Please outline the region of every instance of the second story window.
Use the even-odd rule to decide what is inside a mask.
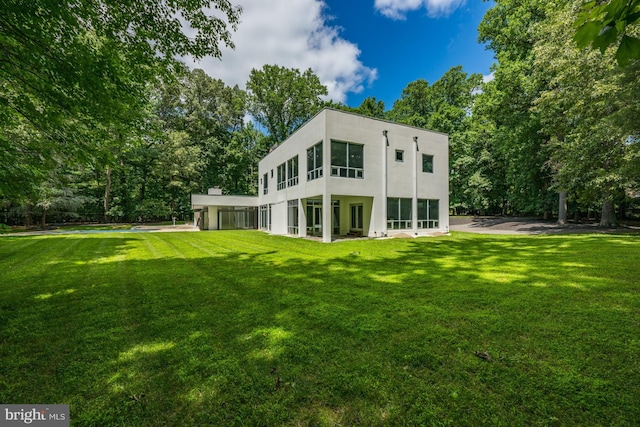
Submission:
[[[396,150],[395,153],[395,160],[398,162],[403,162],[404,160],[404,151],[402,150]]]
[[[298,184],[298,156],[295,156],[287,161],[287,175],[288,177],[287,182],[287,186],[294,186]]]
[[[310,181],[319,178],[323,176],[323,167],[322,146],[322,142],[321,142],[307,149],[307,180]]]
[[[265,173],[263,176],[263,193],[264,195],[268,194],[268,173]]]
[[[428,173],[433,173],[433,155],[422,154],[422,171]]]
[[[285,189],[286,185],[286,163],[281,163],[277,168],[277,190]]]
[[[337,141],[331,141],[331,175],[333,176],[353,178],[363,178],[364,172],[363,150],[364,146],[359,144]]]

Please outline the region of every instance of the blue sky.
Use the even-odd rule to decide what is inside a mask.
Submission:
[[[432,83],[436,81],[453,66],[462,65],[466,73],[479,73],[488,76],[493,59],[493,53],[477,42],[478,36],[477,27],[487,9],[491,7],[492,3],[475,0],[462,5],[447,15],[429,16],[427,9],[423,7],[406,13],[404,19],[391,19],[372,7],[372,0],[347,1],[329,0],[327,13],[335,18],[329,22],[342,28],[341,36],[357,44],[361,52],[359,57],[362,63],[377,70],[377,79],[360,93],[348,93],[347,105],[358,106],[366,96],[373,96],[385,102],[386,108],[390,109],[408,83],[422,78]]]
[[[238,84],[243,89],[252,68],[260,68],[266,63],[304,70],[310,67],[328,88],[331,99],[356,107],[367,97],[374,97],[385,102],[386,109],[390,109],[408,83],[421,78],[433,83],[453,66],[462,65],[466,72],[488,76],[494,55],[477,42],[477,27],[483,16],[494,3],[474,0],[235,0],[234,4],[241,4],[244,10],[239,27],[233,37],[236,50],[224,48],[222,59],[207,58],[193,66],[204,69],[212,77],[221,79],[228,85]]]

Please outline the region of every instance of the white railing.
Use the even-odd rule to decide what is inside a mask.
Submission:
[[[438,223],[440,222],[437,219],[433,220],[418,220],[417,228],[423,229],[425,228],[429,229],[434,228],[438,228]]]
[[[287,182],[287,186],[289,187],[294,186],[298,184],[299,180],[298,176],[294,176],[296,177],[289,178]]]
[[[362,179],[364,173],[363,168],[342,167],[336,166],[331,166],[331,175],[334,176],[353,178],[358,178]]]
[[[320,168],[317,168],[307,172],[307,180],[310,181],[316,179],[317,179],[323,176],[323,167],[318,167]]]
[[[399,229],[412,229],[412,220],[387,220],[387,228],[390,229],[394,230]]]

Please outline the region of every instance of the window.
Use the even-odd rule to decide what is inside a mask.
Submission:
[[[402,150],[396,150],[395,153],[395,160],[398,162],[403,162],[404,160],[404,151]]]
[[[218,211],[218,222],[220,230],[251,229],[255,229],[256,221],[256,210],[253,208],[239,208],[223,208]]]
[[[260,223],[259,225],[260,229],[265,230],[270,230],[271,226],[271,220],[270,216],[271,210],[271,205],[261,205],[259,209],[260,213],[260,218],[259,216]]]
[[[298,184],[298,156],[296,156],[291,159],[287,161],[287,177],[288,175],[287,184],[288,187],[293,186]]]
[[[322,142],[321,142],[307,149],[307,180],[310,181],[319,178],[323,176],[323,167],[322,146]]]
[[[277,168],[277,190],[285,189],[286,185],[286,163],[281,163]]]
[[[288,201],[288,215],[287,213],[288,221],[288,234],[298,235],[299,231],[298,212],[298,199]]]
[[[363,178],[363,146],[364,145],[331,140],[331,175],[335,176],[353,178]]]
[[[387,198],[387,229],[412,229],[412,199],[408,198]]]
[[[418,228],[438,228],[439,212],[439,201],[437,200],[418,199]]]
[[[422,157],[422,171],[428,173],[433,173],[433,156],[431,155],[423,154]]]
[[[268,173],[265,173],[263,177],[263,193],[264,195],[268,194]]]
[[[322,228],[322,199],[306,199],[307,236],[322,236],[323,231]]]

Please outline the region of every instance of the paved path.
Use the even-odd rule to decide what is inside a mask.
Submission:
[[[87,229],[79,229],[71,230],[63,228],[59,229],[39,230],[0,234],[0,236],[8,236],[6,237],[41,235],[70,234],[93,234],[116,233],[152,232],[172,232],[199,231],[198,227],[193,227],[192,223],[174,225],[138,225],[134,226],[129,229],[92,229],[91,227],[87,227]]]
[[[640,226],[622,226],[613,229],[600,227],[596,224],[576,224],[570,223],[564,226],[560,226],[554,221],[548,221],[532,218],[488,217],[452,217],[450,219],[450,230],[489,234],[565,234],[588,233],[640,233]]]

